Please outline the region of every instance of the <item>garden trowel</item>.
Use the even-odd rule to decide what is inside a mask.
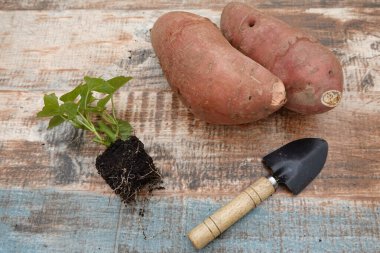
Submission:
[[[294,195],[299,193],[319,174],[325,163],[328,151],[328,145],[325,140],[317,138],[304,138],[289,143],[267,155],[262,160],[265,166],[269,168],[272,172],[271,176],[261,178],[251,185],[230,202],[218,210],[189,232],[188,236],[195,248],[201,249],[217,237],[245,215],[274,193],[279,184],[285,185]]]

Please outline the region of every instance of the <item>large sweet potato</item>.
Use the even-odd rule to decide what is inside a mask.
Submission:
[[[238,3],[230,3],[224,9],[221,18],[221,28],[222,32],[229,42],[243,53],[259,63],[281,79],[284,83],[287,95],[287,104],[285,105],[288,109],[305,114],[320,113],[327,111],[335,107],[340,102],[343,83],[342,67],[332,52],[318,43],[315,39],[301,31],[293,28],[281,21],[244,4]]]
[[[210,123],[221,124],[241,124],[255,121],[265,117],[277,110],[285,103],[285,89],[282,81],[260,65],[244,55],[230,45],[218,29],[210,20],[194,14],[183,12],[171,12],[159,17],[151,31],[151,41],[164,73],[173,90],[178,93],[183,101],[196,116]]]

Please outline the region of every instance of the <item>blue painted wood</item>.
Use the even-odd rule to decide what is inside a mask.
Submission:
[[[173,197],[153,196],[149,201],[137,203],[134,207],[124,207],[117,198],[82,191],[74,192],[51,190],[16,190],[0,190],[0,252],[195,252],[185,234],[204,218],[230,199],[230,197],[200,199],[191,197]],[[327,200],[299,197],[294,198],[281,195],[275,195],[227,231],[218,239],[205,248],[203,252],[368,252],[380,252],[380,228],[379,223],[380,203],[373,202],[344,200]],[[144,217],[139,215],[140,207],[145,210]]]

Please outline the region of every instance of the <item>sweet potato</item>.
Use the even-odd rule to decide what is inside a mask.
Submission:
[[[286,107],[291,110],[305,114],[312,114],[325,112],[333,108],[340,102],[343,83],[343,78],[341,65],[332,52],[317,42],[317,40],[301,31],[291,27],[284,22],[263,13],[247,5],[239,3],[230,3],[224,8],[221,18],[221,29],[223,34],[232,45],[243,53],[259,63],[281,79],[284,83],[286,89],[287,99]]]
[[[160,17],[155,23],[151,31],[151,41],[164,73],[173,90],[178,93],[180,98],[193,114],[209,123],[230,125],[231,124],[241,124],[255,121],[265,117],[277,110],[285,103],[285,89],[282,81],[260,65],[233,48],[223,36],[218,28],[208,19],[194,14],[183,12],[170,12]]]

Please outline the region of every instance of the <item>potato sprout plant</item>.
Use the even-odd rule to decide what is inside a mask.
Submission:
[[[79,85],[69,92],[59,97],[54,93],[44,95],[44,106],[37,116],[50,118],[48,129],[56,127],[67,121],[76,128],[87,130],[93,134],[93,141],[107,147],[105,151],[96,158],[96,167],[98,172],[115,193],[118,194],[125,203],[130,203],[136,199],[136,194],[143,190],[151,191],[157,189],[161,189],[164,187],[159,186],[162,182],[160,173],[155,166],[151,157],[145,152],[143,143],[137,137],[132,134],[132,127],[130,123],[117,117],[113,96],[119,89],[133,78],[120,76],[107,80],[101,78],[85,76],[83,83]],[[110,113],[107,109],[108,104],[111,104]]]

